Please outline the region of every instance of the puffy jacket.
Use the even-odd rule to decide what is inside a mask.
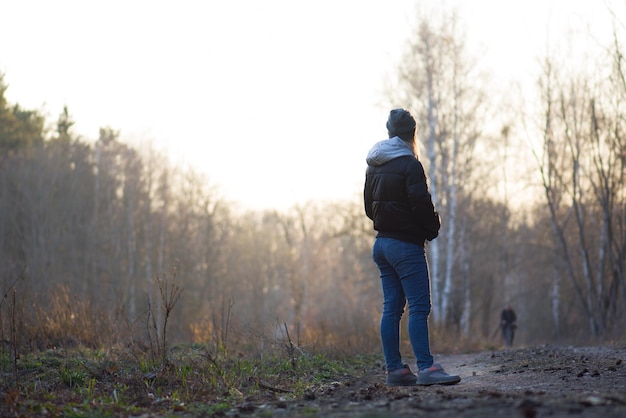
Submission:
[[[366,159],[368,166],[366,172],[364,191],[365,214],[372,220],[378,237],[392,238],[421,245],[437,237],[440,226],[440,218],[434,207],[428,188],[426,178],[422,164],[415,156],[411,147],[398,136],[376,143],[369,152]]]

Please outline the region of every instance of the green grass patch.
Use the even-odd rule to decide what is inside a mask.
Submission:
[[[241,356],[217,355],[206,345],[194,344],[177,346],[171,349],[165,361],[159,364],[151,361],[148,353],[141,355],[131,351],[75,350],[50,350],[25,354],[17,360],[17,373],[13,361],[8,361],[6,353],[0,353],[1,392],[7,394],[0,406],[0,416],[17,416],[40,415],[80,417],[84,416],[155,415],[171,416],[183,414],[210,416],[222,416],[248,402],[280,398],[281,402],[300,399],[309,388],[323,383],[339,380],[355,373],[368,362],[359,357],[348,360],[333,359],[323,355],[300,355],[293,357],[282,354],[251,358]],[[256,415],[263,416],[267,411],[258,410]]]

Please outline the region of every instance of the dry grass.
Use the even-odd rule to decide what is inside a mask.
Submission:
[[[218,416],[234,408],[240,410],[251,400],[258,404],[265,401],[301,397],[311,385],[324,381],[331,382],[348,373],[355,374],[353,367],[362,363],[381,364],[380,343],[377,326],[361,326],[357,329],[344,330],[328,326],[301,328],[269,321],[264,326],[249,326],[234,320],[230,309],[224,309],[222,319],[211,321],[199,320],[188,325],[192,341],[169,341],[168,327],[180,325],[168,321],[182,290],[171,276],[159,280],[161,318],[157,321],[156,304],[151,305],[143,317],[133,323],[123,322],[119,306],[109,312],[95,310],[89,303],[73,296],[68,288],[60,286],[48,293],[44,300],[31,299],[27,309],[25,300],[5,295],[0,306],[0,318],[2,342],[0,349],[0,416],[50,416],[189,415]],[[468,351],[468,347],[478,350],[482,347],[456,338],[444,330],[434,329],[432,341],[435,352]]]

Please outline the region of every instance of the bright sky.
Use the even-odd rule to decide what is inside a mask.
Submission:
[[[212,185],[218,185],[224,196],[252,208],[284,207],[309,200],[347,198],[361,194],[366,152],[374,142],[385,138],[386,104],[384,84],[393,73],[412,25],[417,2],[412,0],[189,0],[167,1],[143,0],[0,0],[0,71],[5,73],[8,100],[28,109],[41,109],[54,122],[66,104],[77,123],[74,130],[88,140],[97,139],[99,127],[108,126],[121,131],[122,140],[131,144],[151,141],[177,164],[189,163],[207,175]],[[444,3],[458,8],[471,45],[502,86],[536,72],[536,58],[544,53],[548,29],[563,34],[569,29],[599,31],[609,30],[608,14],[601,0],[452,0]],[[430,7],[442,3],[438,0],[421,0]]]

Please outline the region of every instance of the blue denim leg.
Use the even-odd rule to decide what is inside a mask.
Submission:
[[[428,322],[428,318],[431,308],[429,278],[428,269],[424,247],[419,245],[388,238],[376,238],[373,249],[373,258],[379,269],[380,273],[383,295],[383,309],[380,327],[381,338],[387,370],[392,371],[402,367],[402,358],[399,350],[400,342],[400,321],[404,311],[404,307],[408,303],[409,318],[408,327],[409,338],[417,364],[419,370],[430,367],[433,363],[433,358],[430,352]]]

